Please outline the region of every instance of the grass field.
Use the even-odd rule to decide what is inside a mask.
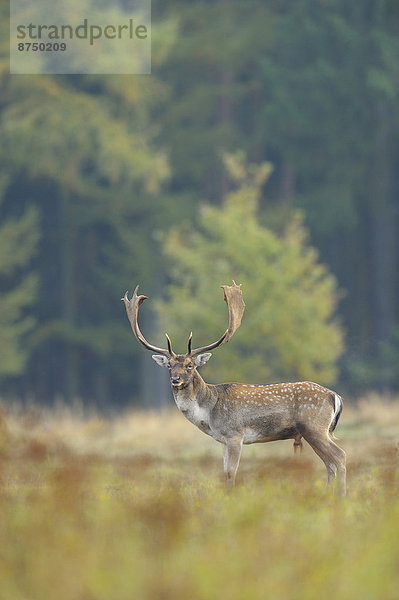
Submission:
[[[235,493],[227,495],[223,492],[221,447],[188,423],[176,409],[163,414],[129,412],[111,419],[59,408],[51,412],[38,409],[3,409],[0,422],[0,600],[265,600],[319,600],[326,596],[346,600],[399,599],[399,475],[398,471],[399,405],[371,397],[354,408],[346,406],[336,433],[348,459],[348,497],[343,501],[325,490],[325,467],[306,443],[302,454],[293,455],[292,440],[244,447]]]

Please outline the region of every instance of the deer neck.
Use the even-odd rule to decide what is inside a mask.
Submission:
[[[216,401],[216,400],[213,396],[211,388],[203,379],[197,371],[195,371],[192,381],[184,388],[173,391],[176,403],[179,405],[183,403],[186,404],[194,403],[201,407],[212,409]]]
[[[213,435],[209,425],[210,415],[211,411],[215,405],[217,399],[212,391],[212,386],[209,386],[196,371],[191,382],[185,388],[173,391],[175,402],[177,406],[187,419],[199,428],[200,430],[209,435]]]

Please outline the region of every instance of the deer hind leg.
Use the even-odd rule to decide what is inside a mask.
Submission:
[[[341,497],[346,495],[346,456],[344,451],[330,438],[328,433],[324,433],[319,435],[308,431],[303,431],[302,434],[305,439],[311,446],[316,453],[322,460],[326,466],[328,477],[328,484],[332,483],[338,472],[340,492]]]
[[[336,456],[336,463],[339,480],[340,490],[341,497],[346,495],[346,455],[344,450],[339,447],[336,443],[330,440],[334,448],[334,452]]]
[[[227,440],[226,444],[223,445],[224,471],[228,487],[231,489],[235,486],[235,480],[241,455],[243,439],[241,438],[232,438]]]
[[[303,447],[302,439],[302,435],[298,433],[294,439],[293,447],[294,449],[294,453],[296,454],[297,452],[298,446],[300,450],[300,453],[302,453]]]

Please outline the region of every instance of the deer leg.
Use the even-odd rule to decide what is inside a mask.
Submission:
[[[313,434],[308,431],[302,431],[302,435],[325,464],[328,476],[328,484],[332,483],[336,476],[337,471],[339,476],[340,496],[346,496],[346,468],[345,464],[346,460],[344,451],[332,441],[328,434],[320,436]]]
[[[235,484],[235,479],[240,459],[242,449],[243,437],[235,438],[228,439],[226,443],[223,447],[224,461],[224,468],[226,479],[229,489],[233,488]]]
[[[321,459],[324,463],[327,469],[328,483],[330,485],[336,477],[336,469],[335,464],[331,457],[327,447],[323,441],[307,440],[308,442],[316,453]]]
[[[227,449],[227,445],[223,443],[222,445],[223,453],[223,457],[224,473],[227,477],[227,460],[228,454]]]
[[[329,460],[333,461],[335,468],[338,474],[340,493],[341,497],[346,495],[346,455],[343,449],[338,446],[327,434],[327,449]]]
[[[339,480],[340,490],[340,495],[345,497],[346,493],[346,456],[345,451],[336,444],[330,438],[330,443],[334,450],[334,452]]]
[[[294,439],[293,448],[294,446],[294,451],[295,455],[297,452],[298,446],[300,450],[300,453],[302,453],[303,447],[302,439],[302,435],[301,434],[297,434]]]
[[[346,455],[343,449],[342,449],[327,435],[329,455],[332,459],[336,468],[338,475],[340,495],[342,496],[346,496]]]

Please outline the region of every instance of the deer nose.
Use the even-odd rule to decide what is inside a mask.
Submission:
[[[171,378],[171,382],[174,383],[178,383],[180,380],[180,376],[172,376]]]

